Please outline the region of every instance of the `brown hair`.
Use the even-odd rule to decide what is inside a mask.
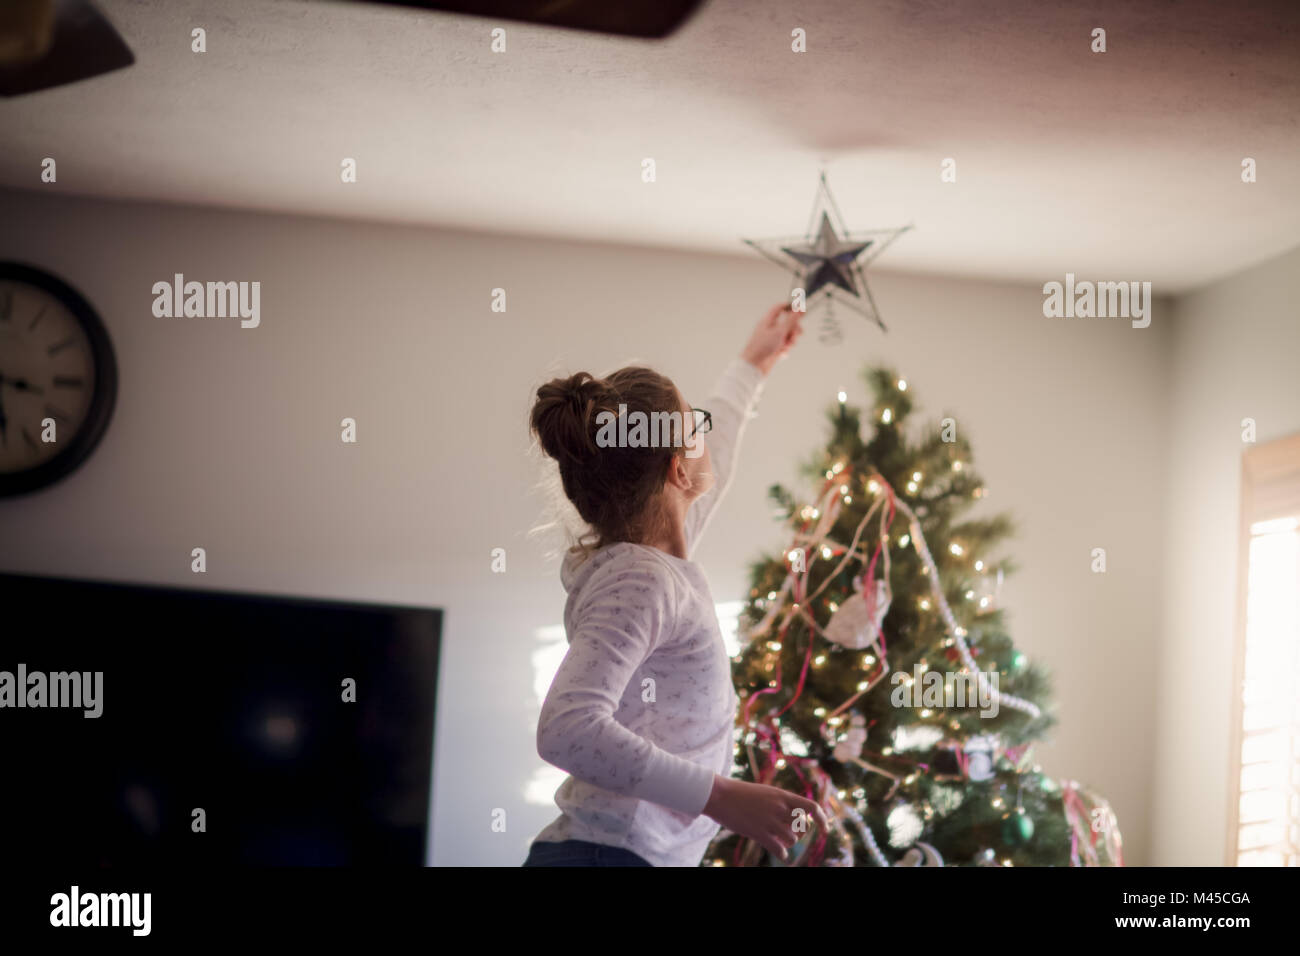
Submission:
[[[670,463],[679,450],[671,446],[599,447],[596,441],[598,415],[604,410],[618,416],[620,402],[630,413],[681,412],[681,400],[673,381],[648,367],[627,366],[601,379],[584,372],[552,380],[540,386],[530,416],[530,431],[536,435],[545,453],[557,461],[564,493],[597,535],[596,548],[619,541],[642,542],[658,517],[649,511],[650,502],[665,484]]]

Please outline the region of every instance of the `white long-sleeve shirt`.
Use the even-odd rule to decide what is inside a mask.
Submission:
[[[564,620],[569,647],[543,703],[537,733],[538,752],[544,759],[570,773],[554,795],[562,814],[537,835],[537,841],[584,840],[628,849],[657,866],[697,866],[720,825],[704,814],[716,774],[731,775],[734,721],[739,702],[732,683],[730,664],[703,569],[688,559],[732,477],[740,437],[762,390],[763,373],[738,357],[729,364],[704,407],[712,414],[712,430],[705,434],[715,478],[713,487],[690,505],[685,520],[687,560],[646,545],[620,542],[605,546],[585,560],[570,551],[560,571],[568,595]]]

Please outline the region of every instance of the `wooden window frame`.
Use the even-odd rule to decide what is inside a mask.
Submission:
[[[1239,515],[1237,593],[1231,709],[1232,728],[1230,750],[1231,769],[1228,784],[1228,806],[1229,810],[1225,866],[1237,866],[1241,785],[1244,661],[1246,644],[1250,546],[1252,525],[1261,521],[1277,519],[1300,513],[1300,432],[1286,437],[1248,448],[1243,452],[1241,470],[1241,499]]]

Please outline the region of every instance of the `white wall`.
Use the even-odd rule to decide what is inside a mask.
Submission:
[[[1177,300],[1167,459],[1170,469],[1166,508],[1165,579],[1159,673],[1158,739],[1152,807],[1152,860],[1163,865],[1225,865],[1231,767],[1231,727],[1238,689],[1232,686],[1238,555],[1238,534],[1243,418],[1255,418],[1259,444],[1300,431],[1300,308],[1300,251],[1296,250]]]
[[[597,373],[636,357],[661,368],[697,401],[765,308],[784,296],[786,276],[738,244],[732,257],[190,208],[2,192],[0,258],[29,260],[67,278],[99,308],[117,348],[122,383],[115,417],[100,448],[78,472],[42,494],[0,502],[0,566],[7,570],[227,589],[427,604],[447,610],[437,729],[432,863],[518,865],[532,836],[556,811],[523,802],[524,783],[538,770],[531,657],[537,628],[560,623],[563,601],[557,568],[525,532],[539,519],[525,425],[531,393],[550,374],[586,368]],[[747,562],[782,541],[764,492],[771,481],[796,482],[796,464],[823,443],[822,411],[841,387],[862,398],[861,365],[881,358],[898,366],[932,417],[951,410],[971,440],[991,496],[973,514],[1010,510],[1022,529],[1006,547],[1023,568],[1004,588],[1016,643],[1055,670],[1062,725],[1038,754],[1047,773],[1088,782],[1116,806],[1130,863],[1171,862],[1148,852],[1153,814],[1173,843],[1195,844],[1204,830],[1179,830],[1152,805],[1157,669],[1172,335],[1167,302],[1141,331],[1124,320],[1044,319],[1041,288],[882,273],[871,284],[891,331],[886,335],[845,312],[846,342],[823,347],[813,322],[795,354],[775,371],[743,448],[740,474],[698,553],[719,602],[744,596]],[[195,279],[262,281],[262,326],[246,331],[235,320],[154,319],[151,285],[178,272]],[[1205,743],[1169,726],[1167,759]],[[189,551],[200,544],[209,552],[208,574],[199,582],[189,569]],[[359,445],[339,443],[340,418],[358,419]],[[509,573],[490,574],[489,551],[508,548]],[[1093,547],[1108,549],[1109,573],[1089,572]],[[494,287],[508,289],[508,313],[488,311]],[[508,811],[508,833],[492,833],[490,813]],[[1226,402],[1220,410],[1226,431],[1244,412]],[[1211,568],[1184,575],[1194,588]]]

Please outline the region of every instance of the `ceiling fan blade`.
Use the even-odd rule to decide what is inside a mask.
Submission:
[[[96,76],[133,64],[136,58],[112,25],[89,0],[4,0],[0,5],[0,96],[13,96],[59,86]]]
[[[530,23],[646,38],[663,38],[673,32],[702,4],[703,0],[363,0],[370,2],[522,21]]]

